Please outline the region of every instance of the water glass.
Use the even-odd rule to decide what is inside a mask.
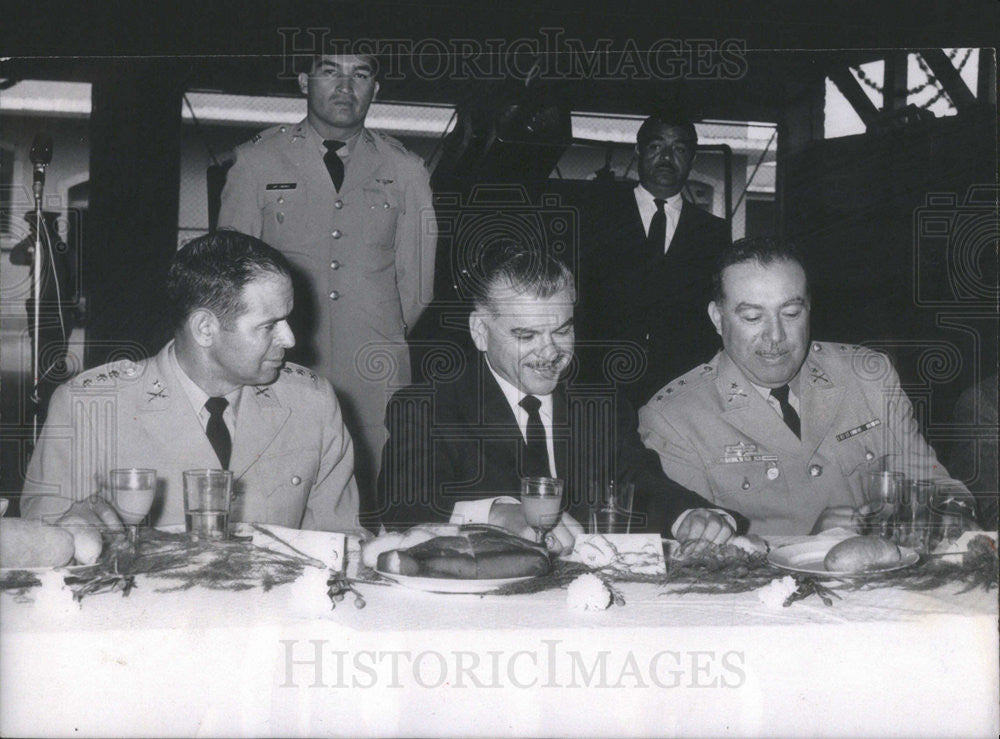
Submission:
[[[194,469],[183,472],[185,523],[186,531],[192,540],[207,539],[228,539],[228,533],[233,484],[233,475],[231,471],[218,469]]]
[[[588,533],[594,534],[615,533],[630,533],[634,495],[634,483],[625,483],[610,481],[606,487],[598,489],[597,499],[591,501],[588,525]]]
[[[864,503],[859,509],[861,520],[861,533],[891,538],[896,511],[904,485],[903,473],[883,471],[870,471],[865,473],[863,480]]]

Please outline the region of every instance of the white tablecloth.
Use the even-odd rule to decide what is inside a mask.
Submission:
[[[331,612],[323,607],[323,572],[316,570],[294,585],[237,593],[204,590],[158,593],[163,582],[141,579],[128,599],[114,593],[86,598],[79,610],[0,597],[0,733],[5,736],[451,735],[791,735],[994,736],[998,733],[997,592],[956,593],[952,586],[921,594],[894,589],[847,593],[830,608],[813,598],[780,610],[763,605],[755,593],[724,595],[676,594],[648,585],[623,585],[626,605],[597,613],[568,611],[564,591],[505,597],[431,594],[384,586],[360,586],[368,607],[355,609],[350,596]]]

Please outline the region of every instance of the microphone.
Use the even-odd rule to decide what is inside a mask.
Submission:
[[[46,133],[40,131],[34,138],[31,147],[29,157],[34,169],[33,182],[33,189],[36,200],[40,198],[44,189],[45,169],[52,159],[53,141],[52,137]]]

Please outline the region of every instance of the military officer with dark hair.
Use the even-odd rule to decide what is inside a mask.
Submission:
[[[292,319],[300,343],[294,357],[329,379],[335,387],[357,447],[357,471],[363,502],[374,484],[384,434],[383,419],[388,394],[411,381],[406,334],[432,299],[436,233],[428,175],[421,160],[392,138],[364,128],[370,104],[379,90],[374,58],[345,54],[314,57],[310,70],[297,76],[299,87],[307,99],[307,117],[297,124],[273,127],[238,148],[222,197],[219,224],[256,236],[283,252],[295,268],[297,313]]]
[[[953,486],[957,494],[971,501],[962,485],[951,478],[921,434],[910,403],[887,356],[858,346],[809,341],[810,298],[803,261],[794,248],[769,239],[744,239],[723,251],[717,263],[708,313],[722,340],[724,350],[658,391],[639,414],[639,432],[646,446],[658,452],[664,472],[677,482],[726,508],[738,511],[749,519],[751,534],[804,534],[836,526],[855,527],[865,471],[887,469]]]

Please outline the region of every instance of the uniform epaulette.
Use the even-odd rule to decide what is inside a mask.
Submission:
[[[111,387],[118,381],[133,380],[142,376],[146,368],[147,360],[134,361],[127,359],[122,359],[83,371],[74,377],[70,382],[74,387],[87,388],[92,388],[104,386]]]
[[[716,365],[705,363],[689,371],[673,381],[655,393],[652,400],[663,402],[679,395],[693,388],[698,387],[709,381],[714,381],[719,370]]]
[[[269,128],[255,134],[245,145],[253,146],[281,134],[285,133],[289,130],[290,126],[286,124],[281,124]]]
[[[423,163],[423,159],[416,154],[407,149],[403,143],[394,137],[379,131],[369,131],[373,136],[378,138],[399,152],[416,161]]]
[[[282,377],[306,380],[315,383],[318,379],[318,375],[312,370],[294,363],[286,362],[281,370]]]

